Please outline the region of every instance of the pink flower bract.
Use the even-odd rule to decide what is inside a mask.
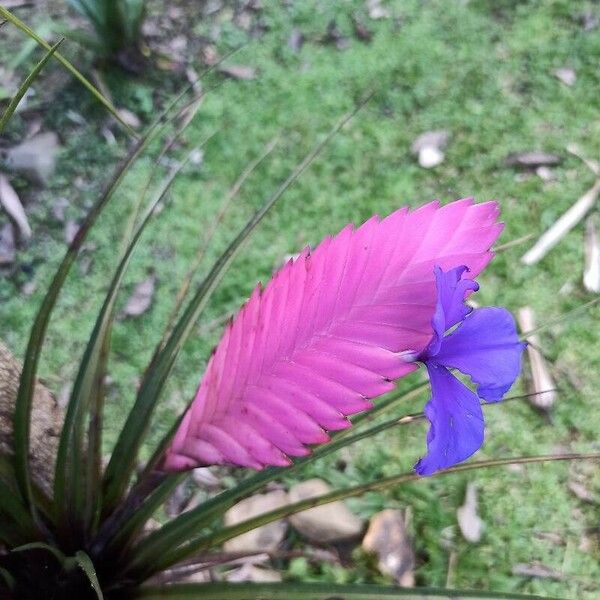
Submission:
[[[308,446],[329,441],[327,431],[341,430],[351,425],[345,417],[371,408],[371,399],[393,390],[393,381],[417,368],[402,357],[402,352],[420,353],[429,343],[433,334],[431,322],[436,303],[435,266],[447,271],[463,264],[470,270],[462,276],[474,278],[493,257],[490,248],[502,230],[495,201],[476,205],[469,198],[441,206],[435,201],[413,211],[403,208],[382,219],[375,215],[355,230],[350,224],[333,237],[326,237],[313,252],[307,250],[279,270],[263,290],[259,285],[226,330],[211,357],[192,404],[187,411],[166,454],[162,468],[174,472],[209,464],[230,464],[259,469],[267,465],[282,466],[290,464],[289,457],[309,454]]]

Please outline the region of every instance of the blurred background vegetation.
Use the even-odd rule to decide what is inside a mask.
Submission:
[[[193,393],[225,319],[244,301],[258,280],[265,281],[285,257],[352,222],[437,198],[444,202],[464,196],[499,200],[506,225],[500,244],[531,237],[500,252],[482,278],[477,303],[532,308],[540,326],[595,298],[583,288],[584,228],[580,225],[538,264],[526,267],[519,259],[533,241],[594,183],[594,174],[566,148],[574,143],[587,158],[600,159],[600,9],[595,2],[579,0],[456,0],[227,2],[223,1],[110,2],[43,0],[11,8],[48,40],[68,37],[61,50],[109,95],[132,128],[143,129],[177,91],[230,50],[242,48],[201,82],[207,92],[197,115],[174,152],[186,152],[215,132],[176,183],[168,205],[149,229],[130,270],[121,305],[122,319],[114,334],[106,445],[110,447],[133,399],[140,374],[170,314],[178,290],[232,185],[252,161],[274,148],[236,195],[204,258],[204,268],[333,123],[370,90],[376,91],[373,99],[286,194],[231,269],[182,356],[155,421],[154,437],[166,430]],[[419,482],[396,493],[370,494],[350,504],[365,519],[386,506],[407,510],[417,559],[416,576],[419,585],[466,587],[596,599],[600,591],[600,476],[595,464],[551,464],[526,466]],[[1,167],[25,209],[31,237],[0,212],[0,337],[20,356],[45,286],[82,218],[131,141],[127,134],[59,65],[50,63],[0,140]],[[487,410],[487,440],[480,457],[598,449],[600,369],[599,307],[595,305],[544,330],[540,342],[559,390],[553,408],[542,413],[523,400],[495,406]],[[91,237],[67,285],[54,318],[41,370],[47,384],[64,399],[114,265],[126,218],[149,176],[173,166],[166,157],[156,167],[157,146],[141,161]],[[407,470],[424,451],[425,423],[390,431],[314,467],[313,473],[339,487]],[[301,558],[276,563],[289,578],[346,582],[383,580],[360,549],[345,548],[338,562],[316,566]],[[6,24],[1,30],[0,100],[8,99],[41,54],[35,46]],[[469,480],[477,485],[485,533],[477,545],[462,539],[455,518]],[[410,149],[420,134],[439,129],[448,134],[441,164],[424,169]],[[513,155],[532,152],[548,154],[541,165],[520,166]],[[33,149],[31,162],[15,160],[14,148],[27,139]],[[420,411],[428,396],[424,394],[402,412]],[[220,471],[226,482],[240,475],[234,470]],[[530,391],[525,377],[513,393]]]

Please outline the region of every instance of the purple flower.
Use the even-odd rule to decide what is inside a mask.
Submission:
[[[480,288],[475,281],[461,278],[467,267],[462,266],[446,272],[435,266],[435,273],[438,297],[432,323],[434,334],[429,346],[415,359],[426,364],[433,394],[423,410],[431,425],[427,435],[427,454],[416,463],[415,470],[419,475],[430,475],[439,470],[447,468],[465,460],[480,448],[484,439],[484,420],[479,398],[492,402],[500,401],[519,375],[521,354],[526,345],[520,342],[513,317],[505,308],[490,307],[473,310],[464,304],[465,294]],[[477,395],[451,373],[449,369],[455,369],[469,376],[477,388]]]

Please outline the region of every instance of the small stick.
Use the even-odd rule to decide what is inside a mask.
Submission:
[[[537,336],[533,334],[528,337],[529,342],[527,349],[531,370],[533,394],[529,396],[530,402],[535,408],[545,411],[551,409],[554,404],[556,398],[555,385],[546,362],[542,354],[537,348],[539,345],[539,340]],[[518,311],[517,318],[521,331],[530,331],[535,329],[535,323],[533,310],[529,307],[523,307]]]
[[[600,220],[597,215],[593,215],[586,220],[586,228],[584,244],[585,244],[585,264],[583,278],[583,284],[586,290],[595,293],[600,293],[600,249],[599,224]]]
[[[600,192],[600,176],[591,188],[582,196],[543,234],[532,248],[528,252],[524,254],[520,261],[527,265],[532,265],[538,262],[574,227],[581,221],[586,214],[594,205]]]

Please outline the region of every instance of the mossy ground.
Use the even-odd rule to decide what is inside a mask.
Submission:
[[[216,236],[205,267],[323,134],[370,89],[376,95],[287,193],[247,245],[220,286],[181,357],[156,418],[153,438],[164,432],[192,394],[221,328],[206,326],[234,309],[247,297],[257,280],[265,281],[282,258],[351,222],[359,223],[374,213],[387,214],[403,204],[417,205],[436,197],[444,202],[464,196],[499,200],[506,227],[500,243],[541,232],[593,184],[593,175],[564,148],[575,142],[589,158],[600,157],[600,30],[583,31],[580,18],[594,3],[568,0],[445,2],[441,0],[387,2],[395,18],[367,22],[375,34],[370,44],[353,39],[345,52],[319,42],[331,18],[352,38],[350,14],[363,9],[363,2],[327,3],[314,1],[284,7],[266,2],[263,14],[269,32],[240,51],[233,61],[258,67],[256,80],[229,82],[210,94],[185,137],[189,148],[214,131],[218,133],[205,147],[202,168],[189,167],[175,185],[170,203],[149,229],[130,269],[125,292],[154,268],[159,279],[152,309],[139,318],[122,320],[114,331],[111,390],[106,419],[108,449],[133,399],[138,379],[164,326],[180,283],[225,193],[245,167],[277,135],[278,147],[246,184]],[[420,585],[500,589],[588,599],[598,598],[600,575],[598,540],[584,530],[598,525],[599,504],[585,504],[569,491],[568,482],[576,475],[600,499],[598,465],[560,463],[485,471],[430,480],[356,500],[352,506],[366,517],[382,507],[410,507]],[[62,228],[52,217],[51,206],[60,195],[70,199],[69,215],[80,217],[97,193],[125,143],[109,149],[100,134],[101,113],[72,85],[48,115],[48,126],[59,127],[65,146],[57,175],[38,198],[31,215],[35,241],[19,256],[24,267],[16,277],[0,282],[0,336],[18,353],[23,351],[36,306],[64,249]],[[600,347],[598,343],[600,308],[593,307],[544,331],[541,344],[552,365],[560,393],[549,420],[520,401],[487,410],[487,440],[479,458],[597,449],[600,429]],[[94,232],[89,272],[73,269],[52,323],[41,372],[50,385],[59,390],[73,373],[114,265],[124,216],[153,167],[152,151],[131,176]],[[582,289],[583,235],[580,225],[535,267],[524,267],[518,259],[531,242],[502,251],[481,278],[478,303],[533,308],[541,325],[593,299]],[[346,486],[409,469],[424,449],[425,424],[390,431],[351,450],[343,468],[335,458],[310,470],[335,485]],[[157,76],[134,80],[116,75],[108,78],[116,98],[148,120],[155,111]],[[462,541],[454,518],[468,480],[477,482],[486,532],[479,546]],[[416,135],[440,127],[452,133],[444,164],[433,170],[420,169],[408,151]],[[504,164],[507,154],[533,148],[555,153],[565,158],[548,182],[533,174],[521,174]],[[324,580],[365,581],[375,577],[359,555],[356,567],[315,569],[298,559],[289,566],[288,575]],[[565,574],[562,582],[512,576],[514,564],[538,561]],[[63,117],[69,106],[85,112],[90,124],[82,131]],[[300,28],[308,40],[298,55],[286,46],[292,27]],[[244,34],[224,24],[222,51],[246,39]],[[553,69],[566,66],[576,70],[577,82],[569,88],[553,75]],[[34,295],[24,299],[19,287],[32,276],[38,284]],[[410,413],[421,408],[426,395],[402,409]]]

